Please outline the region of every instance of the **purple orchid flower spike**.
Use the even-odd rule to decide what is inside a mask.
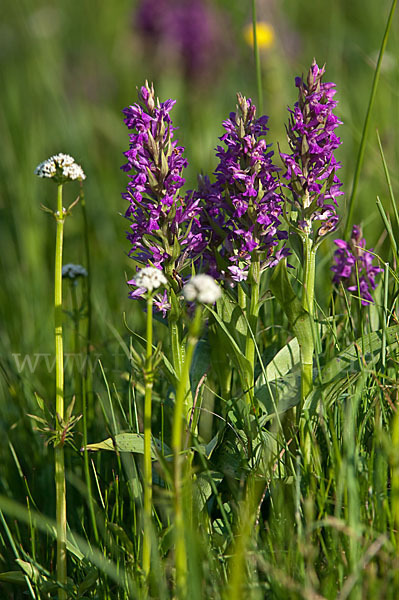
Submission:
[[[200,252],[204,246],[201,231],[195,224],[199,217],[199,199],[189,192],[184,197],[179,194],[185,182],[183,174],[188,162],[184,157],[184,150],[174,138],[174,130],[170,113],[176,101],[170,99],[162,103],[155,97],[154,88],[146,83],[139,91],[139,102],[124,109],[125,123],[131,132],[129,149],[124,153],[128,161],[121,168],[128,174],[129,178],[126,191],[121,196],[130,203],[124,216],[131,222],[127,237],[132,245],[129,256],[143,266],[149,266],[164,270],[170,284],[178,293],[180,286],[178,272],[186,266],[189,257]],[[169,303],[165,298],[159,305],[162,312],[167,309]],[[142,293],[137,288],[129,296],[133,298],[141,297]],[[157,301],[153,304],[158,307]]]
[[[323,83],[322,79],[325,73],[325,67],[319,68],[314,59],[308,74],[306,82],[298,76],[295,81],[300,96],[293,109],[289,109],[290,119],[286,128],[291,154],[279,152],[286,169],[285,177],[292,194],[292,210],[296,217],[291,223],[294,228],[307,235],[314,236],[314,241],[319,240],[328,233],[337,229],[338,217],[336,213],[337,198],[344,193],[340,189],[342,185],[335,172],[342,166],[335,158],[334,153],[341,143],[334,130],[342,123],[333,112],[338,102],[333,99],[336,92],[334,83]],[[319,224],[317,232],[313,232],[313,226]]]
[[[283,200],[279,191],[280,185],[277,175],[279,169],[272,161],[273,154],[265,139],[268,117],[264,116],[256,119],[256,108],[252,101],[238,94],[237,112],[232,112],[223,125],[226,132],[220,139],[223,144],[217,147],[217,155],[219,162],[215,171],[216,181],[212,184],[206,177],[201,180],[198,195],[203,199],[204,211],[201,216],[202,230],[207,233],[209,241],[208,248],[220,249],[220,254],[227,263],[227,271],[222,272],[217,263],[216,256],[219,252],[204,254],[203,259],[208,261],[208,271],[216,278],[229,278],[237,283],[247,279],[252,260],[256,256],[261,271],[272,263],[276,247],[282,239],[286,239],[287,233],[280,230]],[[290,253],[285,249],[279,255],[280,259]]]

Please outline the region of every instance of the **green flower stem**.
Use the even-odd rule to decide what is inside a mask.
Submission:
[[[88,408],[87,403],[92,391],[92,372],[90,366],[91,343],[92,321],[91,288],[91,263],[89,241],[89,229],[84,190],[81,182],[80,193],[80,203],[83,219],[85,256],[86,260],[87,274],[85,290],[86,291],[87,324],[86,335],[86,353],[84,359],[84,365],[82,373],[82,411],[83,417],[82,421],[83,435],[84,459],[84,469],[87,488],[90,516],[93,530],[96,543],[99,544],[99,538],[94,506],[93,497],[91,491],[91,482],[87,444],[88,443],[87,434],[88,420],[93,420],[88,418]]]
[[[179,326],[177,322],[171,322],[169,325],[172,353],[173,366],[175,370],[176,376],[177,381],[179,381],[181,373],[182,367],[182,354],[180,340],[180,335]]]
[[[180,321],[181,311],[176,293],[171,285],[169,292],[171,308],[168,320],[171,344],[173,366],[175,370],[176,378],[177,383],[180,379],[182,370],[183,358],[183,351],[181,341],[181,328]],[[169,280],[173,276],[166,270],[166,271],[169,276]]]
[[[193,358],[194,350],[198,340],[201,328],[202,306],[197,306],[194,317],[191,323],[188,334],[186,353],[183,364],[181,376],[177,388],[174,411],[172,438],[172,445],[174,460],[174,503],[176,547],[175,557],[176,563],[176,582],[178,590],[183,598],[186,589],[187,573],[186,548],[184,534],[184,522],[182,496],[182,470],[181,457],[182,445],[183,423],[187,423],[187,416],[185,413],[185,406],[186,390],[189,385],[189,375],[191,363]]]
[[[151,293],[148,293],[147,301],[146,342],[145,386],[144,421],[144,528],[143,551],[143,571],[147,577],[150,572],[151,548],[151,528],[152,506],[152,473],[151,450],[152,393],[153,383],[152,352],[152,333],[153,329],[152,324],[153,314],[152,316],[153,297]]]
[[[305,466],[310,464],[311,456],[311,439],[307,424],[306,416],[303,412],[303,407],[305,399],[312,390],[313,386],[313,366],[314,344],[314,323],[313,316],[315,273],[315,262],[316,250],[313,246],[312,240],[307,236],[303,238],[304,270],[304,276],[302,296],[302,308],[307,312],[310,317],[310,335],[303,338],[301,346],[301,410],[297,412],[297,422],[299,422],[300,440],[304,462]]]
[[[315,274],[315,261],[316,251],[310,238],[307,236],[303,239],[304,261],[304,276],[302,298],[302,306],[306,312],[310,315],[313,329],[313,312],[314,296]],[[306,338],[306,343],[302,344],[301,351],[301,397],[302,403],[313,387],[313,365],[314,343],[314,337],[313,335]]]
[[[241,309],[245,312],[246,310],[246,296],[243,288],[240,284],[238,287],[238,303]]]
[[[169,328],[172,352],[172,357],[173,365],[176,375],[176,390],[179,385],[182,378],[183,366],[185,359],[185,348],[182,341],[183,337],[181,313],[181,308],[175,291],[171,288],[170,292],[171,310],[169,317]],[[189,378],[186,382],[186,387],[184,397],[184,413],[187,418],[187,423],[189,423],[190,416],[193,405],[193,401]]]
[[[255,358],[255,341],[259,312],[259,301],[260,279],[260,262],[258,256],[253,259],[250,270],[248,280],[250,291],[250,295],[248,321],[248,329],[246,339],[245,355],[251,366],[252,370],[250,379],[247,383],[247,393],[246,395],[249,407],[253,405],[254,390]]]
[[[87,269],[86,288],[87,327],[86,334],[86,353],[83,372],[82,374],[85,381],[85,396],[82,401],[86,401],[92,397],[92,371],[90,367],[90,361],[92,338],[92,312],[91,291],[92,285],[90,248],[89,243],[89,227],[83,186],[81,183],[80,192],[80,204],[82,212],[84,229],[84,241],[86,264]],[[93,421],[93,403],[90,402],[89,420],[89,421]]]
[[[57,221],[55,263],[55,343],[56,365],[56,412],[57,416],[56,423],[57,430],[61,437],[61,423],[64,418],[64,366],[63,362],[62,297],[62,262],[64,215],[62,203],[62,184],[58,184],[56,223]],[[57,543],[57,579],[61,584],[66,585],[67,581],[66,529],[66,488],[64,454],[63,443],[59,442],[55,448],[55,469],[56,503]],[[59,600],[67,600],[66,590],[60,588],[58,595]]]
[[[83,425],[83,437],[84,459],[84,469],[87,491],[88,500],[91,522],[96,543],[99,545],[99,538],[92,492],[89,464],[89,459],[87,447],[88,442],[87,433],[87,404],[86,381],[84,377],[82,383],[82,395]]]

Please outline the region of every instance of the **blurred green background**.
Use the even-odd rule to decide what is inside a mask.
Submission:
[[[136,88],[147,79],[153,81],[160,99],[175,98],[177,102],[173,114],[179,140],[186,146],[189,162],[188,185],[195,185],[197,172],[212,172],[215,165],[214,151],[224,117],[235,108],[236,91],[256,99],[255,74],[251,47],[245,40],[244,29],[251,21],[250,3],[239,0],[221,0],[207,3],[215,29],[206,64],[199,75],[191,71],[183,46],[168,47],[168,39],[144,34],[136,18],[138,3],[131,0],[113,2],[82,0],[56,1],[16,0],[2,3],[0,31],[0,130],[2,145],[0,164],[0,303],[1,317],[0,348],[2,373],[2,427],[8,428],[12,420],[5,415],[23,410],[19,390],[27,386],[45,393],[47,381],[39,373],[21,380],[11,353],[53,352],[53,255],[56,223],[40,209],[40,204],[55,207],[55,185],[39,179],[32,174],[37,164],[57,152],[71,153],[86,171],[85,190],[89,220],[92,259],[94,347],[101,354],[113,336],[111,328],[124,333],[122,313],[127,310],[129,322],[140,326],[140,308],[128,299],[124,273],[131,277],[132,266],[126,254],[129,248],[125,239],[126,221],[121,217],[126,205],[120,197],[127,179],[120,169],[129,140],[120,110],[136,101]],[[262,52],[264,92],[264,112],[270,116],[270,141],[286,149],[285,132],[286,108],[297,100],[293,77],[306,72],[314,55],[319,64],[327,62],[327,79],[337,83],[338,114],[344,123],[338,131],[343,142],[338,154],[343,166],[340,173],[347,199],[350,192],[354,167],[376,61],[390,6],[390,0],[344,0],[308,2],[304,0],[265,1],[258,2],[258,18],[271,24],[275,37]],[[398,140],[398,29],[396,16],[381,74],[355,212],[355,222],[363,222],[368,241],[384,254],[384,246],[378,245],[382,227],[375,203],[377,193],[387,204],[387,191],[374,130],[379,129],[393,183],[397,187]],[[78,206],[66,223],[64,262],[84,263],[83,222]],[[332,240],[323,249],[325,268],[318,279],[319,291],[328,293],[330,277],[329,266]],[[65,188],[65,205],[73,201],[79,190],[72,183]],[[345,215],[345,199],[339,211]]]

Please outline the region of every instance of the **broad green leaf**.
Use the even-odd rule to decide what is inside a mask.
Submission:
[[[236,341],[223,321],[217,313],[211,307],[207,306],[207,309],[211,312],[220,328],[219,330],[227,342],[226,347],[235,365],[239,372],[241,380],[246,386],[246,382],[250,381],[252,374],[252,366],[241,350]]]
[[[193,500],[196,511],[201,512],[211,496],[213,491],[210,479],[211,477],[216,486],[219,485],[223,478],[223,475],[220,473],[215,471],[211,471],[206,473],[199,474],[193,483]]]
[[[133,453],[144,454],[144,434],[126,433],[118,434],[114,438],[107,438],[106,440],[96,443],[86,445],[87,450],[96,451],[102,450],[113,451],[117,450],[120,452],[129,452]],[[157,460],[158,454],[162,452],[162,443],[153,437],[152,441],[151,456],[153,460]],[[163,451],[165,455],[171,455],[172,453],[171,449],[164,444],[163,445]]]
[[[270,281],[270,288],[286,314],[294,334],[298,340],[299,345],[303,354],[306,354],[307,349],[313,349],[313,337],[311,317],[303,308],[290,283],[287,270],[286,261],[281,260],[274,269]],[[305,362],[311,361],[312,356],[305,357]]]
[[[6,572],[0,573],[0,581],[4,582],[5,583],[17,585],[26,585],[27,582],[26,577],[21,571],[10,571]]]
[[[268,364],[265,369],[265,373],[261,374],[257,380],[256,386],[260,386],[266,383],[265,378],[265,374],[266,374],[267,381],[274,381],[285,376],[288,373],[300,363],[300,350],[297,338],[294,338],[282,348],[279,351],[275,356]]]
[[[263,421],[266,422],[277,414],[281,415],[287,411],[300,403],[300,371],[299,367],[282,377],[262,385],[255,390],[255,397],[263,406],[267,414]]]
[[[229,331],[236,341],[240,348],[244,351],[246,338],[248,329],[246,320],[243,314],[242,308],[232,298],[231,299],[225,291],[217,302],[217,312],[218,314],[226,325]]]
[[[278,413],[280,415],[300,403],[300,350],[298,342],[295,337],[279,351],[273,359],[265,368],[265,372],[261,374],[257,380],[255,387],[255,396],[266,411],[268,420]]]

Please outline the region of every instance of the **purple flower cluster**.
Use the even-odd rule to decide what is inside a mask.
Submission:
[[[121,196],[130,202],[125,215],[131,222],[130,229],[127,236],[132,245],[129,255],[143,265],[150,265],[160,268],[167,267],[179,271],[188,255],[193,255],[202,248],[202,239],[198,232],[196,236],[190,229],[199,212],[199,199],[188,193],[185,198],[178,194],[184,183],[183,171],[188,166],[183,154],[184,149],[173,138],[175,129],[172,125],[170,113],[175,101],[171,100],[161,103],[155,99],[154,89],[147,84],[139,90],[139,102],[123,110],[125,117],[124,121],[130,131],[130,139],[129,150],[124,153],[128,162],[120,168],[129,174],[130,179],[126,190]]]
[[[359,226],[354,225],[349,243],[339,239],[333,241],[338,247],[334,254],[335,265],[330,268],[335,272],[332,282],[337,284],[341,282],[350,291],[359,294],[362,299],[362,305],[367,305],[374,302],[369,290],[374,290],[376,287],[375,276],[383,270],[377,266],[373,266],[373,255],[368,252],[365,248],[366,242],[362,235],[362,231]]]
[[[334,83],[321,83],[326,68],[319,68],[314,59],[305,83],[303,78],[297,77],[295,83],[299,90],[299,98],[293,109],[289,109],[291,114],[287,132],[291,154],[279,153],[287,170],[285,176],[289,183],[293,196],[293,209],[298,212],[296,226],[310,235],[312,223],[319,221],[323,222],[318,231],[319,238],[336,229],[338,220],[336,212],[337,197],[344,193],[340,190],[342,184],[335,173],[342,165],[334,158],[334,152],[341,143],[334,130],[342,123],[333,113],[337,103],[333,98],[336,92]]]
[[[278,168],[272,162],[273,153],[269,148],[264,137],[268,130],[267,126],[268,117],[255,118],[256,108],[252,101],[238,94],[237,113],[232,112],[227,120],[222,123],[226,132],[220,139],[224,145],[216,147],[219,163],[215,171],[216,180],[212,185],[207,178],[203,179],[199,191],[205,208],[202,218],[203,231],[207,230],[210,240],[209,247],[215,250],[214,254],[208,253],[209,270],[213,276],[220,278],[220,267],[215,259],[221,255],[227,263],[231,279],[239,282],[246,279],[255,252],[261,259],[261,269],[274,265],[289,252],[284,248],[275,252],[280,240],[287,237],[286,232],[279,230],[282,207],[282,198],[278,191],[280,185],[277,175]],[[220,252],[216,249],[221,245]]]

